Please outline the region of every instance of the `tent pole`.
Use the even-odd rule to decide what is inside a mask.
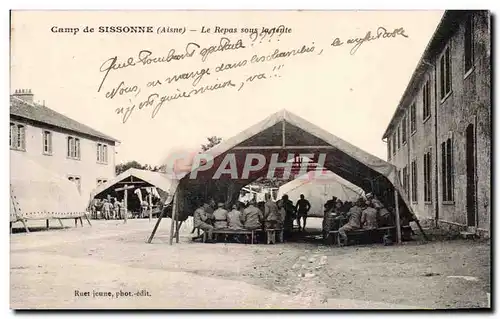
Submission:
[[[152,194],[151,192],[148,196],[149,216],[149,222],[151,222],[152,218]]]
[[[162,208],[158,218],[154,228],[148,240],[148,243],[151,243],[153,238],[162,219],[164,214],[165,208],[164,210],[162,206]]]
[[[400,244],[401,242],[401,229],[400,216],[398,198],[398,193],[396,189],[394,189],[395,205],[396,221],[396,225],[397,243]]]
[[[175,235],[176,239],[176,243],[179,243],[179,234],[180,228],[182,224],[182,221],[178,222],[180,221],[176,221],[176,233]]]
[[[286,145],[285,138],[286,133],[285,130],[285,126],[286,124],[284,120],[282,122],[282,146],[284,149]]]
[[[172,208],[171,225],[170,232],[169,245],[173,245],[174,227],[175,220],[177,217],[177,196],[174,195],[174,198]]]

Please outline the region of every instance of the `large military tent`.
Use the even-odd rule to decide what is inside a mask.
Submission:
[[[267,174],[272,157],[277,154],[281,162],[286,161],[289,154],[312,154],[313,161],[321,161],[320,165],[361,188],[366,192],[372,192],[388,207],[395,207],[395,215],[398,225],[401,213],[410,220],[418,221],[409,204],[408,198],[397,175],[395,166],[362,150],[285,109],[270,116],[204,153],[205,161],[195,162],[190,172],[173,176],[172,189],[176,191],[172,205],[173,209],[172,230],[174,223],[178,225],[177,220],[184,220],[186,214],[192,214],[196,206],[208,198],[223,197],[229,202],[236,200],[242,187]],[[245,163],[250,153],[266,158],[264,165],[247,176],[242,174],[247,165]],[[219,177],[215,173],[227,164],[230,158],[229,164],[236,163],[237,167],[236,176],[226,174]],[[151,241],[161,219],[159,219],[149,239]],[[400,229],[397,226],[398,242],[401,238]],[[171,231],[171,237],[175,232]]]
[[[281,186],[278,191],[278,199],[285,195],[286,193],[295,204],[302,193],[309,202],[311,203],[311,209],[308,215],[312,217],[323,217],[324,209],[324,204],[334,196],[343,201],[354,201],[365,194],[364,193],[363,189],[345,180],[332,172],[328,172],[330,173],[328,178],[318,179],[314,179],[314,172],[312,171],[307,174],[302,175],[291,181]]]
[[[76,184],[36,163],[29,155],[23,152],[12,151],[10,157],[11,166],[10,175],[10,221],[13,222],[30,220],[59,219],[76,218],[85,216],[86,209],[88,205],[88,198],[84,198],[78,190]]]

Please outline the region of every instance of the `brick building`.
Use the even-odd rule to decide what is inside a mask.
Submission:
[[[432,219],[438,226],[456,228],[489,235],[491,207],[491,138],[492,134],[491,113],[491,27],[490,13],[486,11],[446,11],[426,48],[382,138],[387,142],[388,160],[398,168],[401,181],[412,204],[413,209],[421,219]]]
[[[86,198],[90,198],[90,193],[99,184],[115,177],[115,145],[117,140],[63,115],[45,106],[34,103],[32,90],[17,90],[10,98],[10,152],[19,152],[42,166],[74,182],[82,195]],[[19,163],[11,162],[11,169],[23,170]]]

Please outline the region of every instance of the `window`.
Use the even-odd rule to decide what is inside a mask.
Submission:
[[[400,127],[398,127],[397,130],[397,148],[399,151],[401,144],[401,140]]]
[[[416,108],[415,101],[410,107],[410,131],[413,135],[414,132],[416,132]]]
[[[423,161],[424,169],[424,202],[431,202],[432,200],[432,194],[431,173],[432,168],[431,163],[431,153],[430,151],[424,154],[424,163]]]
[[[107,179],[97,179],[97,186],[98,186],[107,182]]]
[[[401,129],[402,129],[402,144],[404,145],[406,143],[407,139],[407,118],[406,113],[403,117]]]
[[[423,88],[423,121],[430,117],[430,109],[431,111],[430,104],[430,99],[431,95],[430,90],[430,85],[429,81],[426,81]]]
[[[67,157],[75,159],[79,159],[81,158],[80,149],[80,142],[79,138],[72,137],[68,137],[67,140]]]
[[[393,155],[395,155],[396,151],[396,136],[394,135],[391,140],[392,140],[392,147]]]
[[[403,187],[406,193],[407,191],[408,193],[408,170],[406,166],[403,169]]]
[[[43,153],[48,155],[52,154],[52,132],[48,131],[43,131]]]
[[[81,181],[80,177],[76,176],[68,176],[68,180],[69,180],[74,183],[77,187],[78,191],[81,192]]]
[[[389,161],[391,158],[391,140],[392,139],[388,138],[387,143],[387,155]]]
[[[448,46],[445,51],[440,60],[440,95],[441,99],[444,99],[451,91],[451,64],[450,49]]]
[[[10,122],[10,147],[11,149],[20,150],[25,150],[26,148],[26,139],[25,132],[26,128],[24,125]]]
[[[474,60],[473,53],[473,17],[471,14],[466,20],[465,24],[464,47],[465,73],[469,72],[472,69],[473,65],[473,58]]]
[[[106,163],[108,162],[108,158],[107,145],[101,143],[97,143],[97,162],[102,163]]]
[[[452,141],[449,137],[445,142],[441,143],[441,154],[442,176],[443,200],[448,202],[453,201],[453,191],[454,187],[453,182],[453,162],[452,145]]]
[[[411,181],[412,185],[411,194],[411,198],[412,202],[417,202],[417,185],[418,187],[417,178],[418,174],[417,173],[417,164],[415,160],[411,162]]]

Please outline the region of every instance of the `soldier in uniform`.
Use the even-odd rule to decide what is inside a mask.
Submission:
[[[194,223],[194,227],[202,230],[207,232],[210,239],[212,238],[212,231],[214,227],[210,224],[210,217],[206,210],[209,209],[209,205],[210,204],[206,203],[197,209],[196,209],[193,215]]]
[[[266,201],[264,207],[264,228],[267,229],[276,229],[278,224],[279,215],[279,210],[277,204],[271,199],[271,195],[268,193],[266,193],[265,196]]]
[[[361,218],[362,212],[364,208],[364,203],[363,199],[359,199],[356,205],[351,208],[347,214],[348,220],[348,222],[343,226],[339,228],[339,234],[344,244],[347,244],[348,238],[346,232],[348,231],[355,230],[361,228]]]

